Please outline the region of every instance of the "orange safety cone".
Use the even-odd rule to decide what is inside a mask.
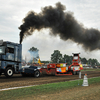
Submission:
[[[88,86],[88,81],[87,74],[85,74],[84,77],[83,81],[83,85],[81,86]]]

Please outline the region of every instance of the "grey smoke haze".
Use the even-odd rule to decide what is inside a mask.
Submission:
[[[65,41],[69,39],[77,43],[82,45],[85,50],[89,50],[91,51],[96,49],[100,49],[100,31],[96,29],[92,28],[90,29],[86,28],[75,19],[72,12],[66,11],[68,12],[65,12],[66,8],[66,7],[59,2],[57,2],[55,7],[49,6],[47,6],[41,9],[42,10],[41,12],[37,14],[36,12],[32,11],[29,12],[27,16],[23,19],[23,24],[18,28],[21,30],[20,35],[20,43],[22,43],[23,39],[28,36],[34,34],[34,31],[37,30],[39,31],[44,28],[49,28],[51,32],[50,31],[50,35],[55,35],[53,36],[59,35],[61,39]]]

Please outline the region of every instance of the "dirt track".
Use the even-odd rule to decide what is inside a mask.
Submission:
[[[12,78],[6,78],[4,75],[0,76],[0,89],[14,87],[22,86],[33,85],[37,85],[49,83],[58,82],[67,81],[77,79],[79,79],[79,76],[77,75],[63,76],[42,76],[38,78],[32,77],[23,77],[19,74],[14,75]],[[87,72],[83,71],[82,74],[82,80],[85,73],[86,74],[88,75],[88,78],[93,77],[95,77],[100,76],[100,71],[85,71]]]

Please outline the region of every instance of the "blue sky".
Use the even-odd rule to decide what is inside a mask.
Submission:
[[[49,6],[49,5],[54,6],[55,6],[55,3],[60,2],[64,5],[66,6],[66,11],[70,11],[73,12],[74,17],[76,18],[78,22],[84,25],[84,27],[89,28],[95,28],[99,30],[100,30],[100,10],[99,12],[100,6],[100,0],[58,0],[36,0],[0,0],[0,40],[2,39],[5,41],[10,41],[14,42],[19,43],[19,34],[20,30],[18,28],[22,23],[23,18],[27,15],[28,12],[33,10],[34,11],[38,13],[40,12],[42,7]],[[51,54],[52,54],[54,50],[61,50],[59,51],[63,54],[72,55],[72,53],[78,52],[82,53],[79,55],[82,57],[86,57],[87,59],[91,57],[92,58],[96,58],[100,63],[100,50],[96,50],[91,52],[87,51],[84,50],[81,45],[79,45],[70,40],[66,41],[61,40],[59,37],[60,36],[54,37],[50,36],[49,33],[49,29],[44,29],[40,31],[35,31],[32,36],[30,36],[24,39],[22,45],[23,43],[23,57],[25,57],[27,50],[33,46],[39,49],[39,53],[41,61],[42,60],[50,60]]]

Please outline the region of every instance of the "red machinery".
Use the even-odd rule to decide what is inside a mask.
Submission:
[[[76,74],[79,74],[80,70],[84,69],[83,68],[83,67],[80,60],[79,55],[81,53],[73,53],[73,57],[72,64],[70,65],[68,70],[69,70],[74,74],[72,75]]]
[[[79,72],[82,68],[83,69],[81,62],[79,58],[79,53],[75,54],[73,54],[73,58],[72,63],[69,67],[67,64],[68,63],[55,63],[49,64],[46,66],[42,66],[41,70],[40,68],[40,73],[50,75],[73,75],[71,74],[75,75],[73,74],[79,74]]]
[[[53,75],[72,75],[72,73],[68,71],[68,67],[66,63],[62,63],[56,64],[57,63],[54,63],[50,64],[46,65],[48,66],[43,66],[40,70],[40,71],[42,74]]]

